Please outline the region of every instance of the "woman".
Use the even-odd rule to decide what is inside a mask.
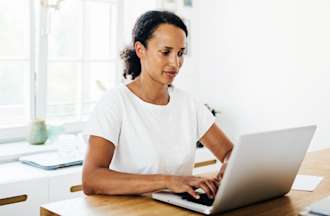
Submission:
[[[217,158],[225,164],[232,149],[232,144],[215,123],[215,119],[203,104],[199,103],[187,93],[171,85],[184,61],[185,48],[188,32],[186,27],[180,18],[171,12],[159,11],[148,11],[137,20],[133,30],[133,48],[124,50],[121,55],[127,65],[124,71],[124,77],[130,76],[133,81],[127,85],[122,85],[108,91],[103,98],[97,105],[89,121],[87,131],[89,135],[89,146],[83,169],[83,189],[86,194],[142,194],[166,189],[176,192],[187,192],[196,198],[200,197],[193,189],[200,188],[205,191],[210,198],[214,197],[216,193],[219,179],[223,173],[224,165],[217,178],[192,177],[192,172],[197,139],[212,151]]]

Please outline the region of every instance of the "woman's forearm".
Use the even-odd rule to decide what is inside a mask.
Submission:
[[[109,195],[128,194],[140,194],[152,192],[168,188],[167,187],[167,183],[170,177],[171,176],[159,175],[152,175],[132,174],[124,173],[107,169],[108,168],[98,168],[86,174],[85,172],[83,179],[83,188],[85,193],[89,195],[94,194],[105,194]]]

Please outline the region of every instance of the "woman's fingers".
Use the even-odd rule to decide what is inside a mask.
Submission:
[[[201,178],[197,178],[195,182],[194,181],[192,186],[200,188],[207,194],[209,198],[214,198],[215,194],[216,196],[217,186],[215,182],[214,182],[210,179],[203,178],[199,177]]]
[[[201,183],[200,184],[200,188],[206,193],[208,197],[212,199],[213,197],[211,189],[210,189],[206,183],[207,182],[203,182]]]
[[[195,190],[194,191],[192,187],[188,187],[186,192],[188,193],[196,199],[199,199],[200,198],[198,194],[197,194]]]
[[[212,180],[206,180],[205,182],[209,189],[210,189],[212,197],[209,198],[214,198],[216,194],[217,190],[217,186],[215,184]]]
[[[213,199],[215,196],[217,192],[217,185],[213,182],[210,180],[206,180],[203,182],[203,186],[204,185],[207,187],[208,191],[206,191],[203,189],[207,194],[209,198]]]
[[[186,192],[190,194],[192,196],[197,199],[199,199],[198,193],[193,189],[200,188],[206,193],[209,198],[214,198],[216,194],[218,186],[218,184],[217,180],[208,178],[189,176],[191,177],[173,177],[173,178],[169,185],[169,189],[173,191],[178,193],[182,192]]]

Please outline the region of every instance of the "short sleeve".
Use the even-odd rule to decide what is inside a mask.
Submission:
[[[107,92],[103,98],[98,102],[90,116],[85,126],[84,133],[85,138],[88,139],[90,135],[98,136],[110,141],[116,146],[118,145],[122,118],[121,110],[120,106],[121,106],[120,100],[119,93],[112,90],[111,92]]]
[[[197,124],[197,140],[201,140],[200,139],[209,129],[215,122],[216,118],[212,114],[210,110],[202,103],[197,101],[195,101],[196,106]]]

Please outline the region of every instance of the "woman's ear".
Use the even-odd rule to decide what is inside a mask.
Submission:
[[[143,57],[145,53],[145,48],[143,44],[141,42],[137,41],[138,42],[135,42],[134,46],[136,54],[139,58]]]

